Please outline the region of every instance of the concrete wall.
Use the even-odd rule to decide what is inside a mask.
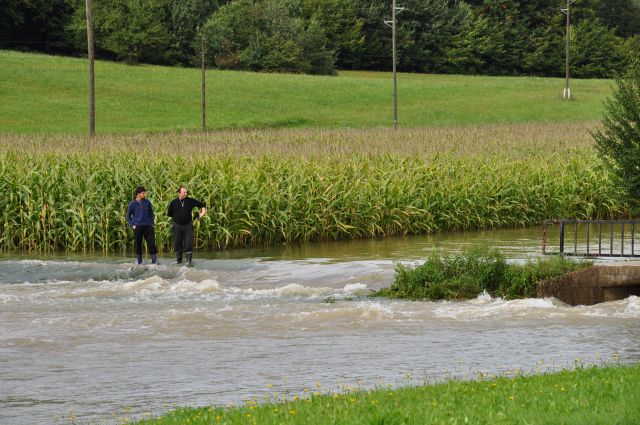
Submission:
[[[640,295],[640,262],[630,261],[595,265],[589,268],[570,273],[564,276],[541,282],[537,289],[538,297],[555,297],[570,305],[590,305],[602,302],[623,299],[631,295]]]

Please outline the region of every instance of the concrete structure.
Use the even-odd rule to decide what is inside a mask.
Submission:
[[[538,297],[555,297],[570,305],[589,305],[626,298],[631,295],[640,296],[640,261],[630,261],[628,262],[602,263],[596,264],[589,268],[570,273],[564,276],[544,281],[539,284],[537,291]]]

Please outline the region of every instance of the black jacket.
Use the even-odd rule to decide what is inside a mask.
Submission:
[[[178,224],[185,225],[192,222],[192,212],[193,208],[203,208],[206,206],[201,201],[188,197],[181,201],[179,198],[174,199],[170,204],[168,210],[168,216],[173,218],[173,222]]]

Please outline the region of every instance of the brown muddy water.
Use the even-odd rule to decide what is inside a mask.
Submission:
[[[454,377],[471,378],[483,373],[512,373],[516,370],[545,372],[582,363],[640,362],[640,302],[638,297],[587,307],[570,307],[554,299],[502,300],[485,295],[465,302],[415,302],[367,298],[371,291],[393,283],[394,262],[415,263],[434,250],[451,251],[481,242],[496,247],[516,262],[540,254],[540,230],[536,228],[323,244],[215,253],[196,253],[195,268],[174,266],[170,257],[162,258],[159,266],[134,266],[131,257],[3,255],[0,260],[0,424],[67,424],[74,418],[79,423],[117,423],[113,415],[140,418],[149,411],[156,415],[177,406],[239,404],[250,398],[301,393],[318,385],[325,391],[339,391],[349,386],[371,388],[381,385],[404,385]]]

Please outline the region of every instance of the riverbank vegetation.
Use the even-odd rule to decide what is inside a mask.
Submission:
[[[358,391],[328,394],[309,389],[302,397],[279,397],[248,400],[243,406],[230,408],[212,407],[178,409],[158,418],[142,420],[138,425],[201,424],[320,424],[324,423],[352,425],[363,424],[493,424],[639,424],[637,409],[640,398],[637,383],[640,379],[640,364],[629,366],[585,367],[548,374],[537,374],[530,376],[501,377],[490,379],[480,373],[477,381],[452,381],[431,385],[426,382],[420,386],[401,388],[379,388],[373,391]]]
[[[212,129],[255,128],[360,128],[392,127],[392,87],[389,73],[346,71],[332,77],[209,70],[207,74],[207,126]],[[507,77],[478,77],[451,75],[400,74],[398,78],[399,124],[404,128],[536,122],[559,122],[570,123],[600,120],[602,112],[602,101],[611,93],[612,80],[572,80],[573,101],[563,101],[561,94],[565,82],[557,78]],[[197,130],[201,129],[201,77],[200,70],[154,66],[133,66],[97,60],[96,65],[96,132],[102,134]],[[59,134],[87,134],[87,60],[5,51],[0,51],[0,94],[0,128],[2,133]]]
[[[396,298],[437,300],[448,299],[470,299],[484,293],[509,299],[516,298],[533,298],[537,296],[537,284],[544,280],[560,276],[573,271],[590,266],[591,262],[578,262],[561,256],[530,260],[524,263],[508,263],[505,257],[497,250],[486,247],[476,247],[464,252],[444,255],[436,252],[422,264],[414,266],[400,264],[396,265],[396,275],[392,285],[377,292],[376,296]]]
[[[304,241],[393,236],[441,231],[533,225],[552,217],[605,218],[626,214],[607,173],[594,152],[587,127],[577,124],[516,125],[404,130],[298,130],[200,133],[98,137],[93,140],[69,136],[0,136],[0,187],[6,195],[0,199],[0,249],[123,252],[130,248],[133,239],[125,223],[124,212],[136,186],[144,184],[157,211],[156,234],[160,250],[171,249],[171,224],[164,211],[180,184],[186,184],[193,195],[207,203],[209,213],[196,228],[196,249],[217,249]]]

